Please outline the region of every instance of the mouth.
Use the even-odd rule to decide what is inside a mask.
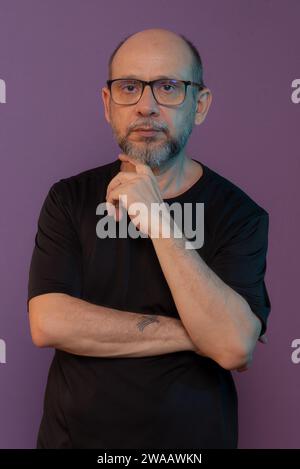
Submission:
[[[156,129],[150,128],[139,128],[137,129],[136,129],[132,132],[137,132],[139,134],[147,136],[152,136],[157,134],[162,131]]]

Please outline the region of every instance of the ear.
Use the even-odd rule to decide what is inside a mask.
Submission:
[[[110,111],[109,107],[110,101],[110,93],[108,88],[107,87],[103,87],[101,91],[104,108],[105,117],[108,123],[110,123]]]
[[[204,89],[198,92],[197,98],[197,102],[195,118],[195,123],[196,125],[200,125],[205,119],[212,101],[212,95],[211,91],[207,88],[204,88]]]

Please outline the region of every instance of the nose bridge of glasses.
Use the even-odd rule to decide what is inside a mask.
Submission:
[[[146,95],[147,100],[149,100],[149,95],[151,99],[151,101],[154,101],[157,105],[157,102],[155,98],[153,87],[154,82],[145,81],[141,81],[141,89],[140,93],[141,93],[139,100],[140,101],[144,100],[145,98],[145,93]]]

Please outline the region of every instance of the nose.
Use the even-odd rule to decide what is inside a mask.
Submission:
[[[155,114],[158,115],[159,113],[159,106],[154,97],[151,89],[150,85],[146,85],[143,91],[142,95],[140,99],[136,105],[136,109],[137,113],[144,115],[151,115]]]

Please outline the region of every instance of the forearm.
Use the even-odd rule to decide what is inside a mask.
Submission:
[[[124,311],[97,305],[63,294],[51,293],[42,296],[43,308],[39,312],[39,328],[44,337],[42,346],[48,346],[63,350],[74,354],[101,357],[137,357],[157,355],[184,350],[196,350],[180,320],[164,316],[143,314]],[[31,308],[34,312],[35,306],[33,297]]]
[[[152,241],[165,277],[172,293],[173,298],[184,326],[201,353],[213,359],[226,368],[232,368],[247,358],[248,343],[259,334],[258,326],[260,321],[254,316],[245,300],[220,279],[201,258],[195,250],[185,249],[185,238],[153,238]]]

